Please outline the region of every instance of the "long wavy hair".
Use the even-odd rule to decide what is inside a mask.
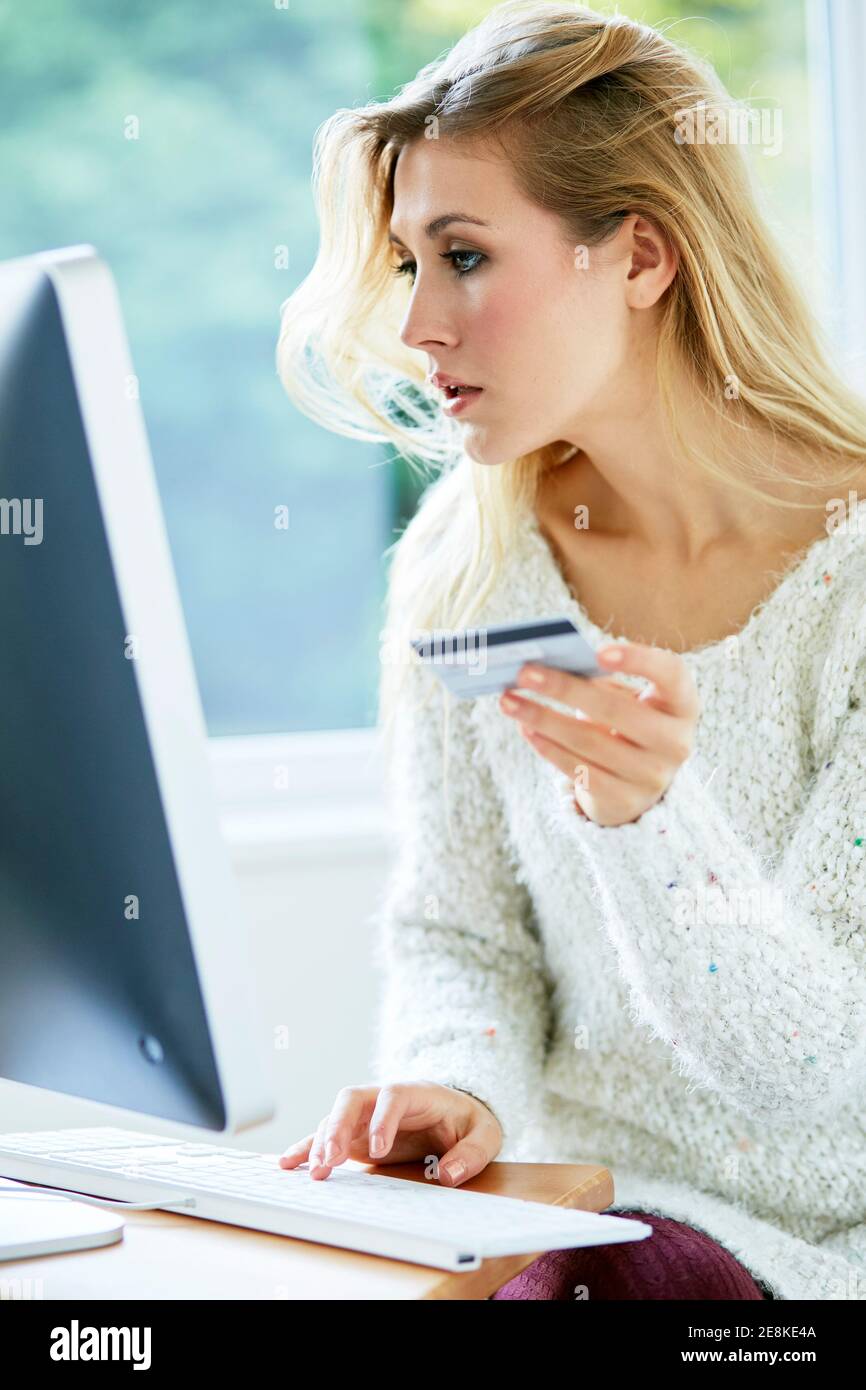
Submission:
[[[804,483],[778,468],[765,436],[814,452],[822,478],[842,485],[862,475],[866,453],[866,404],[838,373],[813,313],[761,213],[748,165],[739,144],[683,141],[683,111],[739,109],[710,67],[647,25],[566,3],[506,0],[389,99],[335,112],[316,132],[313,179],[321,242],[315,266],[282,306],[276,371],[297,408],[328,429],[359,439],[391,444],[428,483],[416,513],[392,547],[378,717],[387,737],[411,656],[408,636],[469,627],[494,587],[524,507],[534,505],[541,476],[568,456],[562,440],[498,466],[479,465],[461,449],[459,424],[443,415],[419,354],[399,340],[410,287],[394,271],[394,253],[388,242],[396,159],[407,144],[427,138],[494,141],[526,197],[558,215],[571,244],[593,248],[612,236],[630,211],[650,219],[676,249],[678,269],[660,304],[656,375],[671,449],[685,459],[685,445],[677,420],[675,385],[686,372],[708,411],[742,431],[743,449],[735,466],[716,455],[711,430],[689,444],[688,462],[761,499],[792,507],[811,505],[769,496],[761,481]]]

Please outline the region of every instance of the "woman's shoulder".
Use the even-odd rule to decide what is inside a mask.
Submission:
[[[860,503],[835,517],[828,513],[827,536],[816,543],[807,554],[802,569],[802,578],[813,593],[827,595],[827,616],[830,622],[841,620],[841,609],[848,610],[851,604],[861,607],[866,613],[866,497]]]

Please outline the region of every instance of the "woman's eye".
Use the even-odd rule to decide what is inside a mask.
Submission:
[[[450,260],[459,277],[470,273],[487,257],[481,252],[469,250],[456,250],[443,254],[443,259]],[[470,264],[466,265],[463,258],[469,258]]]
[[[445,253],[440,253],[442,259],[450,261],[459,279],[470,273],[487,257],[484,253],[468,250],[456,250]],[[407,260],[393,267],[394,273],[398,275],[408,275],[414,284],[417,267],[415,261]],[[464,258],[468,258],[471,263],[466,266]]]

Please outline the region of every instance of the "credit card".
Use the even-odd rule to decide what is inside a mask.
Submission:
[[[532,619],[453,632],[433,630],[429,635],[410,639],[410,644],[421,659],[453,695],[463,700],[500,692],[516,685],[517,677],[524,664],[534,662],[588,678],[612,674],[598,665],[593,649],[568,616],[545,619]]]

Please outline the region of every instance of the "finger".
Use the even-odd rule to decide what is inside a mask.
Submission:
[[[531,745],[552,756],[555,750],[570,776],[576,776],[572,769],[583,768],[606,772],[621,789],[624,783],[654,787],[667,779],[669,767],[664,759],[621,738],[587,723],[570,721],[568,716],[553,716],[562,720],[566,728],[562,735],[553,721],[537,720],[533,726],[522,726]]]
[[[604,668],[645,677],[655,686],[654,698],[666,712],[678,717],[694,717],[698,712],[698,696],[693,676],[682,655],[664,648],[638,643],[624,643],[601,649],[597,654],[600,663]],[[615,653],[615,661],[611,661],[611,653]]]
[[[621,794],[625,781],[604,768],[585,759],[575,760],[574,756],[559,745],[543,736],[530,731],[525,737],[534,750],[544,757],[566,775],[569,779],[594,796]]]
[[[444,1186],[454,1187],[464,1183],[478,1174],[489,1164],[496,1151],[491,1135],[485,1132],[488,1127],[488,1121],[478,1120],[460,1141],[439,1158],[437,1165],[437,1172],[440,1183]]]
[[[612,652],[618,655],[616,670],[649,679],[653,685],[654,703],[666,712],[676,716],[690,716],[697,713],[697,692],[693,676],[681,655],[668,650],[642,644],[621,644],[598,651],[599,665],[605,665],[609,658],[604,653]],[[528,662],[518,674],[515,684],[539,691],[568,704],[582,705],[581,692],[590,692],[593,697],[603,698],[606,693],[611,696],[623,693],[622,687],[604,678],[583,678],[555,668]]]
[[[618,731],[606,729],[587,720],[575,718],[527,701],[529,707],[521,718],[521,727],[556,744],[573,759],[586,760],[625,780],[630,780],[659,761],[657,757],[629,740]]]
[[[370,1119],[368,1140],[370,1156],[373,1161],[382,1161],[391,1150],[401,1126],[412,1127],[409,1123],[412,1119],[432,1120],[430,1096],[419,1092],[418,1087],[410,1083],[394,1082],[380,1087]],[[374,1151],[373,1138],[381,1135],[383,1147]]]
[[[638,698],[607,681],[587,681],[570,673],[543,667],[545,674],[544,685],[535,688],[542,694],[570,708],[580,710],[579,718],[606,728],[615,728],[618,733],[635,745],[674,760],[682,758],[686,736],[684,732],[684,718]],[[524,710],[527,705],[535,709],[547,708],[539,702],[523,697],[512,687],[505,694],[521,703],[519,711],[515,710],[513,715],[525,723]]]
[[[315,1170],[327,1176],[333,1168],[352,1155],[351,1146],[356,1137],[364,1132],[379,1089],[374,1087],[349,1087],[341,1089],[331,1110],[320,1123],[311,1149],[310,1160],[311,1175]]]
[[[332,1169],[324,1162],[324,1133],[330,1118],[330,1111],[319,1123],[311,1146],[308,1160],[310,1176],[328,1177]]]
[[[399,1128],[400,1121],[405,1114],[409,1104],[408,1096],[401,1093],[401,1088],[396,1085],[385,1085],[380,1088],[370,1120],[368,1141],[370,1154],[373,1161],[381,1161],[390,1151]]]
[[[607,727],[614,727],[640,745],[649,728],[654,712],[639,704],[634,691],[609,680],[586,679],[558,669],[549,668],[533,668],[542,673],[542,684],[531,683],[519,673],[515,687],[510,687],[503,693],[502,702],[507,697],[521,702],[520,712],[514,711],[516,717],[523,719],[523,711],[529,704],[533,709],[547,708],[528,694],[529,689],[566,707],[580,719],[591,721]]]
[[[378,1087],[349,1086],[340,1089],[322,1130],[322,1142],[318,1156],[323,1165],[333,1168],[350,1156],[350,1146],[356,1135],[365,1128],[375,1103]]]
[[[638,698],[642,692],[638,690],[635,686],[627,684],[618,678],[611,675],[602,677],[586,677],[582,678],[585,683],[594,684],[600,684],[609,689],[613,688],[634,699]]]
[[[279,1166],[286,1168],[294,1168],[300,1163],[307,1160],[315,1134],[311,1133],[301,1140],[290,1146],[280,1155]]]
[[[525,727],[558,745],[566,754],[601,768],[624,781],[652,786],[666,777],[673,758],[631,742],[620,730],[612,731],[591,722],[560,713],[537,702],[526,700],[524,712],[516,716]]]

